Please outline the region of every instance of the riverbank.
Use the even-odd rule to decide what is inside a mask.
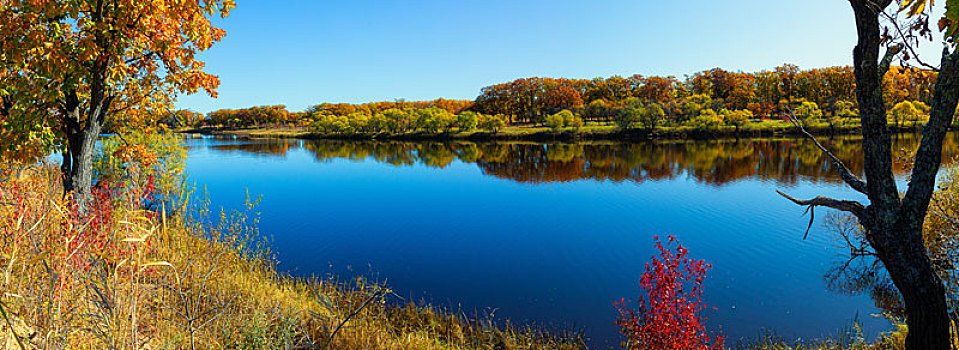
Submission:
[[[441,133],[411,132],[398,134],[384,133],[364,133],[342,134],[320,133],[307,126],[290,126],[282,125],[248,128],[223,128],[209,127],[176,129],[177,133],[220,135],[256,139],[326,139],[351,140],[440,141],[460,140],[477,141],[533,141],[537,142],[560,141],[583,141],[588,140],[621,141],[670,140],[747,138],[758,137],[801,136],[802,132],[799,128],[787,122],[766,120],[747,124],[741,127],[727,126],[704,129],[685,126],[648,129],[635,128],[625,131],[613,125],[592,122],[580,128],[575,129],[569,128],[557,131],[547,127],[528,125],[506,127],[496,132],[482,131],[472,131]],[[804,127],[807,131],[815,135],[841,135],[858,134],[861,130],[858,123],[851,122],[837,126],[823,123]],[[891,126],[893,133],[914,133],[922,128],[909,124],[899,127]]]

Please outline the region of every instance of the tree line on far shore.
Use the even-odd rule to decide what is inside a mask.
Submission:
[[[187,110],[172,111],[162,119],[171,127],[209,127],[242,128],[284,125],[307,127],[320,134],[363,134],[424,132],[433,134],[471,131],[479,129],[494,133],[509,125],[545,126],[557,131],[568,128],[577,129],[591,122],[606,125],[615,125],[625,131],[633,128],[682,127],[706,129],[728,126],[738,128],[766,120],[781,120],[792,111],[805,124],[827,124],[834,128],[856,120],[858,109],[855,97],[855,78],[851,67],[800,70],[796,65],[786,64],[773,70],[753,73],[731,72],[718,68],[693,74],[682,81],[674,77],[615,76],[607,78],[579,79],[526,78],[484,87],[475,101],[453,100],[372,102],[363,104],[321,103],[301,112],[291,112],[281,105],[218,110],[205,115]],[[928,102],[935,85],[937,72],[922,69],[894,67],[884,76],[883,93],[889,111],[889,122],[899,127],[921,123],[928,117]]]

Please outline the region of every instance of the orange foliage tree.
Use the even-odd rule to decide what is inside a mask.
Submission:
[[[178,93],[192,94],[202,89],[213,97],[219,84],[218,78],[203,71],[205,64],[195,57],[224,37],[225,32],[211,23],[213,16],[225,17],[235,5],[232,0],[200,0],[188,1],[166,0],[0,0],[0,95],[3,101],[3,125],[18,124],[30,126],[17,132],[27,142],[2,148],[8,152],[19,152],[18,147],[37,148],[33,155],[42,155],[41,149],[63,146],[64,190],[73,191],[82,211],[91,196],[93,153],[97,137],[108,120],[128,110],[166,108]]]

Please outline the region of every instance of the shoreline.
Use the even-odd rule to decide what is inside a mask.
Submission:
[[[173,131],[177,133],[209,135],[232,136],[250,139],[287,139],[373,141],[377,140],[400,141],[522,141],[548,142],[557,141],[569,142],[586,141],[608,141],[631,142],[662,140],[693,140],[732,139],[785,136],[803,137],[802,131],[793,126],[778,128],[745,128],[737,129],[730,127],[715,129],[698,129],[686,127],[662,127],[650,130],[646,129],[633,129],[626,131],[613,127],[601,127],[586,127],[579,130],[565,130],[557,132],[543,127],[515,127],[510,130],[496,133],[483,131],[447,133],[432,133],[418,132],[399,134],[321,134],[310,131],[308,127],[215,128],[184,128]],[[821,126],[805,127],[808,132],[816,136],[858,135],[862,130],[859,125],[837,127]],[[889,128],[893,134],[914,133],[921,133],[923,129],[911,126],[901,127],[893,126]],[[956,126],[950,126],[949,131],[959,130]]]

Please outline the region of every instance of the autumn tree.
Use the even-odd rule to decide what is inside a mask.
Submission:
[[[662,104],[666,104],[673,101],[676,97],[676,91],[680,83],[675,77],[670,76],[668,77],[649,77],[644,79],[641,85],[636,89],[635,96],[643,100],[656,102]]]
[[[230,0],[173,1],[169,0],[75,0],[0,0],[0,95],[6,106],[4,114],[19,122],[50,128],[56,133],[36,133],[46,145],[63,145],[64,188],[68,192],[72,191],[82,213],[91,195],[95,143],[105,123],[118,114],[133,109],[161,110],[170,103],[177,93],[193,94],[202,89],[213,97],[219,82],[216,77],[203,71],[204,63],[196,59],[196,55],[208,49],[226,34],[211,24],[211,17],[226,17],[235,4]]]
[[[643,111],[644,113],[640,114],[640,122],[648,129],[653,129],[665,123],[665,119],[666,115],[664,110],[659,104],[655,103],[649,103],[644,106]]]
[[[913,103],[909,101],[904,101],[897,103],[890,111],[888,121],[899,128],[902,128],[904,122],[909,121],[914,121],[918,120],[921,113],[921,111],[915,107]]]
[[[475,112],[469,111],[464,111],[456,116],[456,126],[460,132],[466,132],[474,130],[478,124],[478,116]]]
[[[931,39],[933,34],[929,27],[932,0],[900,0],[898,10],[891,7],[893,0],[849,0],[855,16],[858,41],[853,51],[856,91],[863,136],[864,178],[860,178],[847,168],[840,159],[820,145],[821,150],[831,158],[833,166],[847,185],[868,197],[868,203],[822,197],[803,200],[784,195],[797,204],[810,207],[823,206],[854,214],[864,230],[866,238],[883,264],[901,296],[905,306],[908,331],[905,348],[912,350],[927,349],[946,350],[951,348],[950,320],[943,282],[924,245],[923,226],[942,159],[943,142],[959,101],[959,55],[955,43],[959,29],[959,2],[946,0],[947,11],[937,24],[944,35],[944,47],[938,67],[919,61],[923,65],[939,72],[931,100],[929,121],[925,126],[905,194],[900,193],[893,170],[891,138],[882,86],[883,78],[897,57],[907,60],[916,58],[914,48],[922,37]],[[880,57],[882,44],[887,43],[886,54]],[[900,14],[906,14],[905,22],[901,22]],[[884,22],[887,30],[881,30]]]

